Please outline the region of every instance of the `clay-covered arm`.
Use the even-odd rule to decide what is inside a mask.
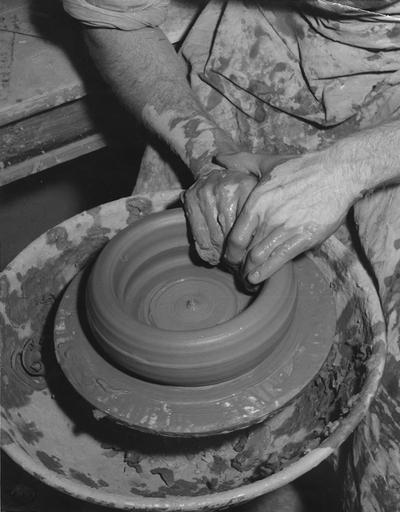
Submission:
[[[147,127],[165,141],[175,153],[179,155],[196,177],[210,171],[212,158],[215,153],[235,151],[236,147],[231,137],[219,128],[204,110],[189,86],[185,64],[161,30],[157,28],[146,27],[138,30],[126,31],[98,28],[85,28],[85,37],[91,55],[102,75],[120,99],[136,117],[142,120]]]
[[[249,196],[228,238],[225,256],[228,262],[234,265],[242,265],[243,273],[251,283],[258,283],[266,279],[288,261],[325,240],[338,228],[351,206],[364,195],[386,185],[400,183],[400,121],[395,121],[360,132],[339,141],[327,149],[290,160],[276,167],[266,179],[262,179]]]
[[[172,150],[179,155],[197,179],[185,197],[185,206],[198,252],[202,258],[212,264],[218,263],[225,239],[241,207],[256,182],[254,174],[258,175],[257,162],[253,162],[251,155],[241,153],[229,134],[221,130],[202,107],[192,90],[187,79],[187,67],[159,28],[143,28],[133,31],[125,31],[97,28],[85,28],[85,35],[90,52],[100,71],[124,105],[150,129],[169,145]],[[214,162],[213,158],[217,153],[231,155],[232,168],[226,169]]]

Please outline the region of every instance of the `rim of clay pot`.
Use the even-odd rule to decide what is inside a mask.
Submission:
[[[234,280],[229,274],[192,263],[185,216],[180,208],[150,215],[124,229],[109,242],[98,257],[88,281],[86,295],[87,318],[92,332],[99,344],[112,360],[124,368],[145,379],[165,384],[185,386],[204,386],[234,378],[252,369],[270,353],[290,328],[296,304],[297,290],[291,263],[286,265],[263,285],[252,302],[243,306],[243,296],[235,289]],[[195,327],[209,321],[209,316],[220,323],[202,328],[175,329],[173,324],[179,322],[179,315],[189,318],[188,324]],[[190,305],[197,300],[200,304],[199,312],[185,311],[185,300]],[[161,323],[168,325],[160,328],[151,321],[154,316],[161,317]],[[216,298],[212,297],[207,293],[216,294]],[[152,302],[157,305],[151,310]]]
[[[230,490],[197,497],[169,497],[165,498],[133,496],[107,492],[73,480],[66,475],[56,473],[37,463],[17,442],[6,443],[1,447],[13,460],[29,473],[48,485],[73,497],[101,505],[128,510],[133,509],[147,511],[173,512],[180,511],[214,510],[221,507],[225,508],[245,502],[272,491],[292,481],[318,465],[336,450],[352,432],[365,414],[377,390],[384,367],[386,348],[385,335],[375,336],[373,358],[369,361],[366,381],[356,401],[352,403],[349,414],[340,420],[337,427],[321,445],[280,471],[258,481]],[[360,288],[364,289],[366,296],[365,306],[370,313],[374,324],[385,324],[380,302],[376,290],[366,272],[359,263],[353,262],[352,273]],[[31,259],[37,259],[37,244],[46,245],[46,235],[42,235],[12,261],[12,266],[18,268],[26,268],[27,252],[31,251]],[[337,255],[346,256],[344,246],[332,236],[324,245]],[[122,199],[103,206],[114,212],[122,207]]]

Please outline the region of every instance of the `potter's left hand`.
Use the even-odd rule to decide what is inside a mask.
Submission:
[[[227,262],[236,266],[241,264],[243,274],[250,283],[257,284],[268,278],[284,264],[306,250],[320,243],[330,236],[341,224],[348,210],[358,197],[359,192],[347,182],[342,171],[324,152],[305,155],[289,160],[277,166],[268,176],[263,178],[250,194],[227,240],[225,256]]]
[[[226,237],[233,225],[245,201],[257,182],[256,176],[242,171],[229,171],[224,169],[216,168],[207,174],[200,177],[184,194],[184,207],[191,229],[197,252],[201,258],[213,266],[219,263]]]

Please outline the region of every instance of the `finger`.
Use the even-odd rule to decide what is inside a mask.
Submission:
[[[189,189],[184,196],[184,207],[188,221],[190,225],[197,252],[202,259],[212,264],[216,264],[215,260],[218,256],[211,242],[210,234],[208,228],[207,223],[198,204],[196,194]]]
[[[224,236],[221,225],[218,219],[219,210],[216,203],[216,197],[212,190],[208,187],[206,187],[199,192],[201,197],[199,203],[202,212],[208,227],[211,243],[219,254],[221,250],[224,240]]]
[[[248,281],[253,284],[258,284],[267,279],[277,271],[285,264],[306,250],[310,248],[310,241],[303,236],[305,235],[296,235],[277,247],[266,261],[247,275]]]
[[[223,206],[220,207],[217,219],[221,227],[224,236],[224,240],[230,231],[236,219],[236,203],[230,203],[226,202]]]
[[[242,181],[242,185],[237,201],[236,206],[237,206],[235,214],[235,218],[239,216],[243,207],[247,200],[250,194],[256,186],[258,182],[255,177],[249,175],[243,183]]]
[[[236,219],[237,213],[237,200],[240,195],[240,184],[234,181],[231,183],[227,183],[226,185],[219,188],[217,197],[216,197],[218,213],[218,221],[221,226],[223,234],[225,239],[232,227]]]
[[[227,182],[224,186],[219,187],[216,197],[218,215],[217,219],[221,227],[224,236],[224,240],[229,233],[250,193],[258,182],[254,176],[240,174],[240,177],[233,175],[231,183]]]
[[[258,215],[250,212],[244,207],[241,213],[234,224],[227,240],[225,255],[226,260],[231,264],[236,265],[240,264],[244,258],[247,248],[252,240],[254,234],[258,226],[259,222]]]
[[[255,235],[252,242],[249,247],[246,257],[246,260],[242,274],[247,275],[253,272],[257,268],[267,261],[273,251],[289,240],[294,236],[294,230],[289,231],[282,226],[271,227],[267,230],[263,230],[259,229]]]

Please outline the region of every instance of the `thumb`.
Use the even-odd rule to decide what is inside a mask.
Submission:
[[[271,171],[276,167],[281,164],[289,160],[297,157],[299,155],[274,155],[258,154],[259,160],[260,161],[259,166],[260,171],[263,177],[268,176]]]
[[[215,162],[227,169],[235,171],[243,172],[247,172],[259,177],[261,176],[260,168],[261,160],[261,155],[244,152],[238,152],[236,153],[231,153],[219,154],[215,156]]]

